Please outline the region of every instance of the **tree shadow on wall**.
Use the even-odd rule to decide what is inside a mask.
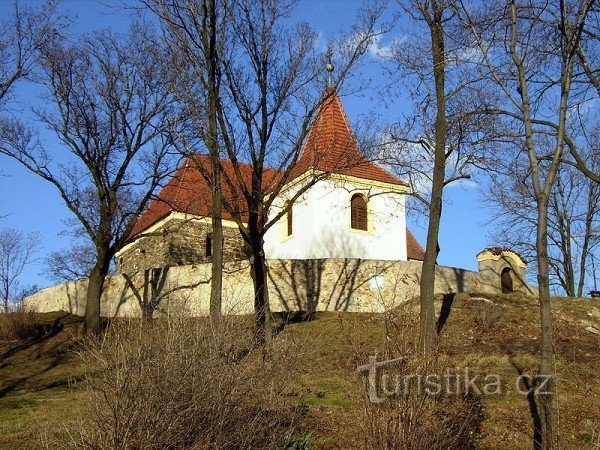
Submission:
[[[87,280],[77,280],[75,281],[68,281],[64,284],[65,288],[68,305],[68,313],[76,315],[84,315],[85,311],[85,302],[81,302],[82,299],[85,300],[87,293]],[[80,312],[80,306],[82,307]]]
[[[358,279],[359,269],[362,263],[361,259],[343,259],[338,273],[330,277],[336,279],[328,293],[323,293],[323,275],[325,270],[332,266],[332,260],[320,259],[313,259],[309,260],[273,261],[276,271],[282,275],[276,279],[269,270],[269,279],[285,311],[303,311],[310,314],[317,310],[321,301],[324,309],[332,309],[338,311],[347,311],[354,293],[359,284]]]
[[[273,261],[277,272],[283,275],[277,281],[270,270],[268,272],[269,279],[286,311],[303,311],[309,313],[314,312],[317,307],[321,293],[322,283],[322,276],[326,261],[323,259],[316,259],[312,260],[292,260],[288,263],[287,261]],[[292,295],[285,295],[289,291]]]
[[[285,312],[304,312],[306,317],[311,317],[316,310],[348,311],[360,288],[370,281],[386,272],[394,264],[355,259],[346,258],[340,259],[282,260],[274,260],[270,261],[269,280]]]
[[[451,293],[463,293],[467,291],[466,275],[468,271],[467,270],[453,267],[443,267],[436,264],[435,282],[437,289]]]
[[[142,314],[142,318],[147,319],[152,318],[155,312],[160,309],[162,300],[166,298],[177,291],[193,289],[202,284],[210,283],[210,278],[207,280],[202,280],[195,283],[181,285],[165,290],[165,286],[168,278],[170,267],[166,267],[147,269],[143,271],[143,278],[141,282],[141,286],[138,288],[135,283],[134,277],[126,273],[122,274],[126,282],[126,286],[121,294],[119,302],[115,312],[116,317],[120,308],[127,300],[126,292],[131,290],[140,308]]]

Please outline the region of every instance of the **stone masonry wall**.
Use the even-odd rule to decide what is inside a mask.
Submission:
[[[162,226],[135,241],[118,256],[118,271],[130,274],[140,273],[147,269],[189,265],[211,261],[207,253],[207,236],[211,235],[212,229],[210,224],[192,219],[171,219]],[[245,258],[244,243],[238,229],[230,227],[223,227],[224,241],[224,260],[233,261]]]
[[[415,261],[369,261],[353,259],[329,259],[325,260],[269,260],[269,290],[271,311],[328,310],[358,312],[382,312],[418,295],[420,274],[422,263]],[[102,300],[101,314],[106,317],[121,316],[138,317],[144,311],[153,316],[168,314],[196,316],[208,315],[210,291],[210,263],[196,264],[145,270],[134,275],[118,274],[108,278]],[[25,299],[26,308],[41,312],[64,311],[79,315],[84,315],[87,280],[80,280],[47,288]],[[224,266],[223,295],[223,310],[225,314],[250,314],[253,309],[253,290],[248,261],[232,261]],[[435,293],[476,292],[481,289],[479,273],[456,268],[437,266]]]

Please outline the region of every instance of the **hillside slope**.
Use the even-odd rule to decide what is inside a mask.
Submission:
[[[364,428],[360,423],[364,407],[364,379],[355,369],[377,350],[382,354],[412,353],[417,336],[415,304],[388,314],[318,313],[312,321],[287,324],[276,337],[274,345],[294,345],[296,365],[290,368],[294,382],[284,394],[292,403],[305,405],[308,411],[302,429],[311,433],[315,448],[362,448],[364,444]],[[440,341],[440,358],[448,366],[460,368],[468,367],[481,374],[498,374],[506,385],[506,393],[482,397],[485,413],[478,447],[483,448],[531,448],[533,417],[527,397],[516,392],[512,384],[519,374],[536,372],[539,329],[536,300],[515,295],[487,297],[460,294],[437,305],[443,313]],[[55,324],[46,333],[26,342],[0,342],[0,448],[38,448],[47,434],[69,441],[63,424],[74,422],[82,413],[82,399],[85,394],[81,381],[84,369],[77,353],[78,319],[54,315],[43,318]],[[600,336],[585,329],[600,324],[600,302],[583,299],[555,299],[553,303],[557,360],[560,438],[564,448],[592,448],[600,444]]]

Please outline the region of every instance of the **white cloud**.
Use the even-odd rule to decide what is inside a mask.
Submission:
[[[384,59],[392,57],[397,46],[407,37],[402,36],[398,36],[384,42],[384,34],[376,34],[375,36],[371,37],[368,43],[367,51],[368,55],[374,59]],[[343,47],[347,50],[351,50],[362,44],[366,39],[365,31],[358,31],[351,36],[344,44]]]

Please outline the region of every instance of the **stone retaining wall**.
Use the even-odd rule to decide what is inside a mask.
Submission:
[[[271,311],[328,310],[363,312],[381,312],[418,295],[420,274],[422,263],[417,261],[378,261],[350,259],[329,259],[325,260],[269,260],[269,290]],[[166,314],[201,316],[208,314],[210,291],[210,263],[145,270],[134,275],[119,274],[108,277],[102,300],[101,315],[107,317],[138,317],[144,311],[155,316]],[[87,279],[49,287],[25,299],[26,308],[40,312],[64,311],[79,315],[84,315]],[[235,261],[226,263],[223,284],[223,311],[227,314],[250,314],[253,309],[253,288],[248,261]],[[482,283],[478,272],[437,265],[435,293],[464,292],[478,292],[488,290]]]

